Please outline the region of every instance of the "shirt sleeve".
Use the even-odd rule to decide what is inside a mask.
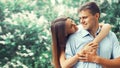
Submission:
[[[112,37],[113,46],[113,50],[112,57],[115,58],[120,57],[120,45],[118,40],[115,34],[116,33],[112,33],[113,39]]]
[[[75,55],[74,48],[76,46],[72,45],[74,40],[68,40],[67,44],[66,45],[65,54],[67,59],[69,59],[69,58],[74,56]]]

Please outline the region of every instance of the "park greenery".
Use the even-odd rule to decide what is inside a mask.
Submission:
[[[78,7],[82,5],[84,3],[90,1],[94,1],[99,5],[101,12],[100,22],[104,23],[108,23],[112,25],[112,29],[111,30],[115,33],[119,40],[120,42],[120,1],[118,0],[0,0],[0,68],[53,68],[52,63],[51,44],[51,34],[50,29],[51,21],[55,19],[57,17],[63,15],[68,16],[74,19],[77,25],[78,23],[79,25],[79,20],[77,12]]]

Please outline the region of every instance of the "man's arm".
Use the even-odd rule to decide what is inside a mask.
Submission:
[[[99,59],[94,62],[102,65],[104,66],[102,67],[111,68],[120,68],[120,57],[113,59],[109,59],[103,58],[99,56],[97,56],[96,59]]]
[[[90,52],[84,56],[80,56],[79,54],[79,57],[80,61],[87,62],[91,62],[101,64],[103,67],[108,68],[120,68],[120,57],[113,59],[108,59],[98,56],[94,53],[90,53]]]
[[[115,34],[113,32],[111,36],[113,37],[109,39],[113,40],[111,41],[112,43],[113,49],[111,54],[112,54],[113,59],[108,59],[98,56],[97,55],[95,51],[94,49],[92,52],[87,53],[84,57],[80,56],[79,59],[85,62],[92,62],[100,64],[105,67],[108,68],[120,68],[120,46],[117,38]]]

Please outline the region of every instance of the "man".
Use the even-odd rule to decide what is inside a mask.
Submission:
[[[100,11],[97,5],[95,5],[97,4],[93,2],[89,2],[87,3],[81,7],[78,11],[80,20],[80,22],[82,25],[84,29],[80,30],[77,31],[77,32],[70,36],[66,45],[66,58],[68,59],[70,58],[79,52],[84,46],[85,45],[93,40],[100,31],[101,27],[100,29],[99,24]],[[116,36],[113,32],[109,32],[109,34],[100,42],[97,52],[97,54],[94,52],[89,53],[84,55],[83,53],[83,55],[79,55],[80,61],[79,61],[72,67],[77,68],[102,68],[102,65],[105,68],[120,68],[120,46],[118,40]]]

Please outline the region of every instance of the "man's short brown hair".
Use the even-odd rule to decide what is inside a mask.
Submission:
[[[100,11],[99,8],[95,2],[88,2],[83,5],[78,9],[78,13],[82,11],[83,10],[89,9],[91,13],[91,14],[96,15],[94,14],[99,13],[100,15]]]

